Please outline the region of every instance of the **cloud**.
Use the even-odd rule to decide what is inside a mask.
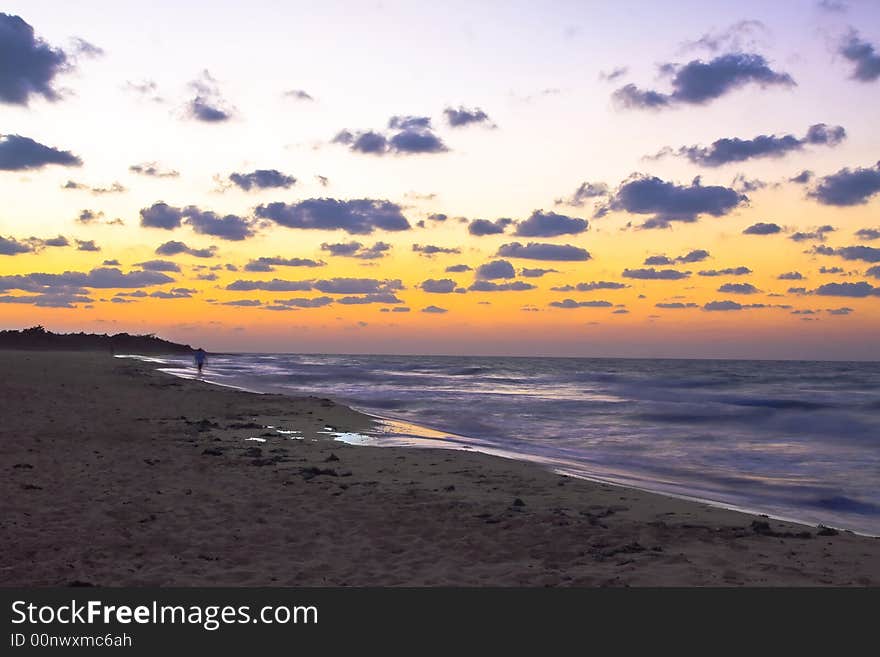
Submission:
[[[570,245],[560,245],[544,243],[530,242],[524,246],[519,241],[501,245],[496,255],[502,257],[552,261],[588,261],[591,257],[590,253],[582,248]]]
[[[11,171],[36,170],[49,165],[70,166],[77,167],[82,165],[81,159],[69,151],[65,151],[50,147],[23,136],[12,134],[8,134],[0,137],[0,170]]]
[[[845,13],[849,8],[848,4],[840,0],[819,0],[816,5],[823,10],[832,13]]]
[[[812,179],[814,175],[812,171],[805,169],[795,176],[789,179],[789,181],[798,184],[805,184],[809,183]]]
[[[77,250],[82,251],[98,252],[102,249],[96,244],[94,240],[82,240],[76,239]]]
[[[217,247],[213,245],[209,247],[201,249],[196,249],[188,247],[185,243],[173,240],[164,243],[158,247],[154,252],[158,255],[171,256],[183,253],[201,258],[208,258],[213,257],[216,253]]]
[[[573,207],[582,207],[590,199],[607,196],[609,192],[608,186],[603,183],[594,183],[585,181],[577,188],[570,198],[566,199],[558,199],[554,202],[558,205],[565,205]]]
[[[147,208],[140,209],[140,224],[145,227],[151,227],[171,230],[180,227],[183,217],[183,211],[178,208],[175,208],[163,202],[158,202]]]
[[[514,222],[509,218],[500,218],[494,221],[479,219],[472,220],[468,225],[468,231],[471,235],[478,236],[483,236],[495,234],[500,234],[504,233],[507,226]]]
[[[774,223],[758,222],[742,230],[743,234],[752,235],[769,235],[781,232],[781,227]]]
[[[63,236],[59,235],[57,237],[44,239],[32,237],[23,240],[19,240],[13,237],[6,238],[0,235],[0,255],[11,256],[27,253],[36,253],[48,247],[65,247],[70,245],[69,240]]]
[[[780,274],[777,278],[779,280],[803,280],[804,276],[800,272],[792,271],[793,272],[788,272]]]
[[[101,195],[115,193],[123,193],[128,190],[119,182],[115,182],[107,187],[94,187],[76,182],[72,180],[68,180],[62,187],[62,189],[71,190],[87,190],[96,195]]]
[[[285,91],[283,95],[288,98],[299,101],[313,101],[314,99],[310,94],[303,90],[299,89],[294,89]]]
[[[703,270],[698,272],[698,276],[709,277],[714,277],[728,275],[738,276],[751,274],[752,272],[748,267],[742,266],[732,268],[727,268],[719,270]]]
[[[448,107],[444,110],[444,114],[451,128],[462,127],[474,124],[480,124],[489,123],[489,116],[482,110],[478,108],[468,109],[460,105],[458,109]]]
[[[515,281],[503,283],[496,283],[492,281],[484,280],[476,280],[467,290],[478,292],[494,292],[517,291],[524,291],[536,289],[535,285],[521,281]]]
[[[873,196],[880,191],[880,162],[875,167],[850,169],[844,168],[835,173],[819,179],[814,187],[808,192],[808,196],[815,198],[820,204],[836,206],[852,206],[864,204]]]
[[[681,309],[698,307],[698,304],[694,303],[671,302],[667,303],[656,303],[654,307],[665,309]]]
[[[813,252],[820,255],[835,255],[843,258],[846,260],[859,260],[871,263],[880,262],[880,248],[871,247],[862,245],[834,248],[822,246],[814,247]]]
[[[131,271],[125,274],[118,268],[102,267],[86,272],[67,271],[61,274],[35,273],[4,276],[0,276],[0,291],[16,289],[29,292],[48,293],[73,293],[82,294],[85,288],[103,288],[107,289],[138,288],[148,287],[173,282],[172,278],[160,272],[140,271]]]
[[[253,189],[258,189],[279,188],[288,189],[296,183],[296,178],[292,176],[284,174],[277,170],[273,169],[258,169],[249,173],[240,173],[234,172],[228,176],[229,181],[245,191],[249,191]]]
[[[130,172],[150,177],[163,178],[168,178],[179,177],[179,171],[164,168],[156,162],[145,162],[138,164],[130,165],[129,170]]]
[[[628,67],[619,67],[606,71],[600,71],[599,75],[599,79],[603,81],[610,82],[615,81],[625,76],[628,72]]]
[[[806,232],[801,232],[803,231],[796,232],[789,236],[789,239],[798,242],[812,240],[826,241],[826,234],[835,231],[835,227],[828,225],[817,227],[814,231]]]
[[[545,213],[541,210],[535,210],[529,218],[517,224],[514,235],[528,237],[552,237],[569,234],[580,234],[588,229],[589,223],[584,219],[567,216],[550,212]]]
[[[591,282],[585,282],[579,283],[573,286],[571,285],[550,288],[554,291],[571,291],[588,292],[596,290],[601,290],[605,289],[610,290],[615,290],[627,288],[629,286],[623,283],[607,281],[595,281]]]
[[[327,294],[377,294],[397,291],[404,288],[400,280],[385,280],[354,278],[336,278],[332,279],[314,281],[314,289]]]
[[[709,311],[737,311],[742,310],[744,306],[734,301],[725,300],[723,301],[713,301],[706,303],[703,307],[704,310]]]
[[[642,90],[631,83],[615,91],[612,96],[617,105],[629,109],[659,109],[678,104],[700,105],[705,104],[745,85],[756,84],[763,88],[774,86],[791,87],[796,84],[789,74],[772,70],[763,55],[735,52],[718,56],[707,62],[696,59],[684,65],[664,64],[661,70],[672,75],[672,93],[666,94],[651,90]]]
[[[725,138],[714,141],[711,145],[682,147],[675,151],[665,150],[660,153],[672,153],[685,158],[695,164],[711,167],[717,167],[732,163],[753,159],[771,157],[780,157],[791,152],[798,151],[807,145],[817,145],[836,146],[846,138],[846,130],[840,126],[831,126],[821,123],[810,126],[804,138],[799,138],[789,134],[780,136],[774,135],[760,135],[751,139]]]
[[[718,291],[723,293],[738,294],[754,294],[760,292],[754,285],[747,283],[728,283],[721,285],[718,289]]]
[[[330,252],[333,256],[341,256],[369,260],[385,257],[391,249],[391,245],[384,242],[376,242],[370,247],[365,246],[359,242],[353,241],[348,243],[338,243],[334,244],[322,243],[321,250]]]
[[[558,273],[558,270],[553,269],[533,268],[524,268],[519,272],[523,277],[530,278],[538,278],[543,276],[549,273]]]
[[[860,38],[857,32],[853,30],[843,39],[838,52],[844,57],[855,65],[852,75],[853,79],[863,82],[869,82],[876,81],[880,75],[880,56],[872,44]]]
[[[234,110],[221,95],[217,82],[205,69],[198,78],[190,83],[190,87],[196,95],[187,103],[186,109],[187,115],[194,120],[207,123],[220,123],[228,121],[232,118]]]
[[[568,298],[561,301],[553,301],[548,304],[549,306],[567,309],[573,309],[583,307],[610,307],[614,304],[610,302],[602,300],[581,301],[579,302]]]
[[[698,176],[689,186],[679,185],[646,175],[637,174],[624,181],[610,200],[609,204],[599,214],[612,210],[638,214],[650,214],[654,216],[642,224],[642,228],[659,228],[668,227],[671,221],[695,222],[702,213],[717,217],[726,215],[741,204],[747,202],[747,197],[730,188],[718,186],[702,186]]]
[[[255,299],[238,299],[240,300],[235,300],[220,302],[219,301],[220,305],[224,305],[242,307],[254,307],[262,305],[262,301]]]
[[[0,13],[0,94],[0,102],[15,105],[27,106],[32,96],[41,96],[49,101],[56,101],[60,97],[59,92],[53,87],[57,75],[72,68],[67,56],[62,50],[53,48],[41,38],[35,36],[33,27],[18,16]]]
[[[469,265],[463,264],[457,264],[446,267],[445,272],[450,273],[460,273],[470,271],[473,269]]]
[[[13,303],[30,304],[40,307],[67,308],[74,308],[79,304],[93,303],[94,299],[80,294],[60,292],[61,293],[51,293],[32,295],[19,295],[17,296],[5,295],[0,296],[0,303]]]
[[[279,292],[300,291],[311,291],[313,288],[313,281],[308,280],[304,281],[293,281],[278,279],[273,279],[269,281],[238,280],[226,286],[226,290],[237,291],[254,291],[259,290]]]
[[[685,272],[669,269],[659,270],[652,268],[634,269],[625,269],[622,274],[623,277],[635,279],[648,280],[680,280],[690,276],[690,272]]]
[[[333,303],[333,299],[326,296],[319,296],[321,297],[309,298],[276,299],[274,303],[285,307],[312,308],[324,307]]]
[[[388,123],[389,133],[385,134],[373,130],[354,132],[344,129],[333,138],[332,143],[347,145],[350,151],[381,156],[388,153],[401,155],[435,153],[447,152],[449,149],[433,131],[429,117],[406,116],[392,116]]]
[[[329,198],[312,198],[292,204],[278,202],[256,206],[255,213],[258,218],[271,220],[283,226],[291,228],[325,230],[343,230],[350,234],[370,234],[375,230],[398,231],[407,230],[411,228],[399,205],[385,200],[364,199],[340,200]]]
[[[866,241],[871,241],[875,240],[880,239],[880,228],[864,228],[856,231],[855,234],[859,239]]]
[[[693,263],[700,262],[710,257],[709,251],[701,249],[697,249],[691,251],[686,254],[673,258],[663,255],[651,256],[645,259],[644,265],[673,265],[677,263]]]
[[[214,236],[231,241],[241,241],[255,234],[254,226],[251,220],[231,214],[226,215],[221,217],[212,211],[203,211],[193,206],[189,206],[183,210],[183,214],[186,218],[186,222],[196,233]]]
[[[169,291],[162,291],[160,290],[152,292],[149,296],[155,298],[170,299],[187,298],[191,298],[197,291],[193,289],[183,288],[174,288]]]
[[[477,279],[485,280],[506,279],[516,278],[515,270],[512,264],[505,260],[496,260],[482,265],[477,268],[475,275]]]
[[[865,271],[865,275],[880,279],[880,266],[873,266]]]
[[[165,272],[180,272],[180,268],[178,264],[172,261],[162,260],[152,260],[135,264],[145,270]]]
[[[429,257],[438,254],[460,254],[461,250],[456,247],[444,247],[433,245],[412,244],[412,251]]]
[[[440,314],[448,312],[447,309],[441,308],[433,305],[429,305],[420,311],[424,313],[436,314]]]
[[[453,279],[429,279],[422,282],[419,287],[424,291],[430,293],[434,293],[445,294],[454,292],[458,284]]]
[[[861,298],[871,296],[880,296],[880,287],[876,287],[864,281],[855,283],[829,283],[822,285],[809,293],[821,296],[832,296]]]

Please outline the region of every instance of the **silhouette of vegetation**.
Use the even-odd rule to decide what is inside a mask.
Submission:
[[[55,351],[108,351],[114,353],[153,354],[173,354],[194,352],[192,347],[158,338],[153,334],[135,335],[120,333],[112,335],[104,334],[70,333],[65,334],[49,332],[42,325],[19,330],[0,330],[0,349],[38,350]]]

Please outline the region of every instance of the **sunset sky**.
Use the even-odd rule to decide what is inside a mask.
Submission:
[[[839,359],[880,360],[880,3],[869,0],[698,2],[197,2],[10,1],[0,24],[0,329],[41,324],[54,330],[154,333],[208,349],[245,351]]]

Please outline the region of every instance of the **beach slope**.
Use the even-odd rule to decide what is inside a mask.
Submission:
[[[802,526],[625,488],[559,476],[532,464],[462,451],[351,446],[330,440],[321,430],[362,431],[372,427],[372,419],[326,399],[258,395],[177,378],[155,371],[150,364],[93,353],[0,352],[0,496],[0,586],[100,585],[107,586],[401,586],[505,586],[880,585],[880,539]]]

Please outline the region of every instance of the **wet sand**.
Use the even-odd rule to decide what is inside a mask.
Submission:
[[[109,586],[402,586],[727,586],[880,585],[880,539],[798,525],[621,487],[559,476],[532,464],[463,451],[350,446],[319,433],[327,424],[339,431],[369,431],[372,419],[326,399],[258,395],[164,375],[148,364],[94,353],[0,352],[0,496],[0,586],[39,586],[85,584]],[[266,425],[301,433],[281,435]]]

